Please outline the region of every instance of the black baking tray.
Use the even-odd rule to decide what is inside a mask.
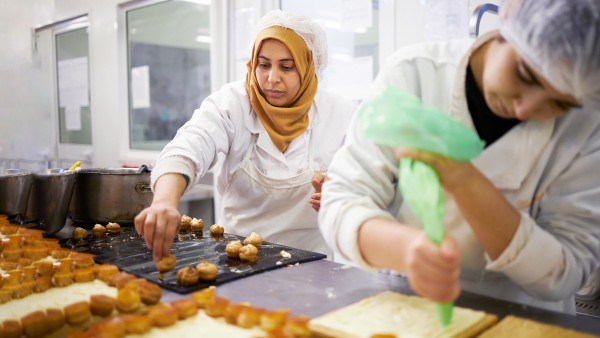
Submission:
[[[226,245],[229,241],[238,240],[243,241],[245,237],[225,233],[222,237],[211,237],[208,231],[201,233],[179,233],[172,246],[171,252],[177,259],[176,267],[171,271],[163,275],[163,280],[159,280],[160,275],[152,258],[152,252],[146,248],[143,238],[138,234],[133,227],[122,227],[121,233],[98,239],[92,237],[91,230],[88,239],[75,242],[70,237],[60,241],[62,246],[74,250],[93,254],[97,264],[108,263],[116,265],[121,270],[149,280],[166,289],[182,294],[189,293],[213,285],[218,285],[259,273],[295,264],[324,259],[327,255],[263,241],[262,246],[258,253],[258,260],[253,263],[247,263],[237,259],[229,258],[225,252]],[[208,282],[202,281],[192,286],[179,285],[176,281],[176,274],[177,270],[186,266],[194,266],[202,261],[206,260],[217,265],[219,270],[215,281]],[[292,256],[284,259],[281,254],[282,249]]]

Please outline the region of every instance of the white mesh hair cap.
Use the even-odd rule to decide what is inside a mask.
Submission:
[[[263,29],[273,26],[280,26],[286,28],[291,29],[303,39],[306,43],[311,52],[313,59],[316,72],[320,78],[327,65],[327,42],[326,35],[322,28],[316,23],[304,16],[299,14],[286,12],[279,10],[272,10],[262,17],[257,24],[253,36],[256,37]]]
[[[595,109],[600,109],[600,0],[506,0],[503,9],[500,32],[505,39],[510,42],[524,60],[541,74],[559,91],[572,95],[585,106]]]

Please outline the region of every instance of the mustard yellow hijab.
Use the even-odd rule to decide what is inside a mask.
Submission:
[[[306,131],[309,123],[308,113],[316,93],[318,82],[312,57],[311,52],[304,40],[292,30],[279,26],[271,26],[261,31],[256,38],[253,48],[251,58],[247,64],[246,89],[250,98],[251,105],[276,147],[283,153],[294,139]],[[258,63],[258,56],[262,43],[265,39],[275,39],[285,44],[291,53],[300,76],[300,88],[295,96],[287,106],[279,107],[269,104],[256,79],[255,70]]]

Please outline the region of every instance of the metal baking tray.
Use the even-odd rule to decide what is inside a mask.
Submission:
[[[166,289],[182,294],[189,293],[213,285],[218,285],[259,273],[296,264],[323,259],[327,255],[263,241],[262,246],[258,253],[258,260],[253,263],[245,263],[238,259],[229,258],[224,251],[228,241],[239,240],[243,242],[244,237],[229,234],[225,234],[221,237],[211,237],[208,231],[196,234],[192,233],[179,233],[173,244],[171,252],[177,259],[176,267],[172,271],[165,273],[161,282],[150,250],[146,248],[142,237],[137,233],[133,227],[122,227],[121,233],[117,235],[112,235],[99,239],[94,239],[90,230],[88,239],[76,242],[69,238],[61,240],[61,246],[74,250],[94,254],[96,263],[108,263],[116,265],[121,270],[149,280]],[[219,270],[216,280],[209,282],[201,281],[197,284],[192,286],[179,285],[176,281],[176,274],[177,270],[186,266],[194,266],[204,259],[217,265]],[[281,254],[282,249],[290,254],[291,258],[284,258]]]

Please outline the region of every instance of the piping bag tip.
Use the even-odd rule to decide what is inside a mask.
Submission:
[[[454,306],[453,302],[449,302],[447,303],[440,303],[436,304],[436,309],[439,321],[442,327],[446,327],[450,325],[452,321],[453,310],[453,306]]]

